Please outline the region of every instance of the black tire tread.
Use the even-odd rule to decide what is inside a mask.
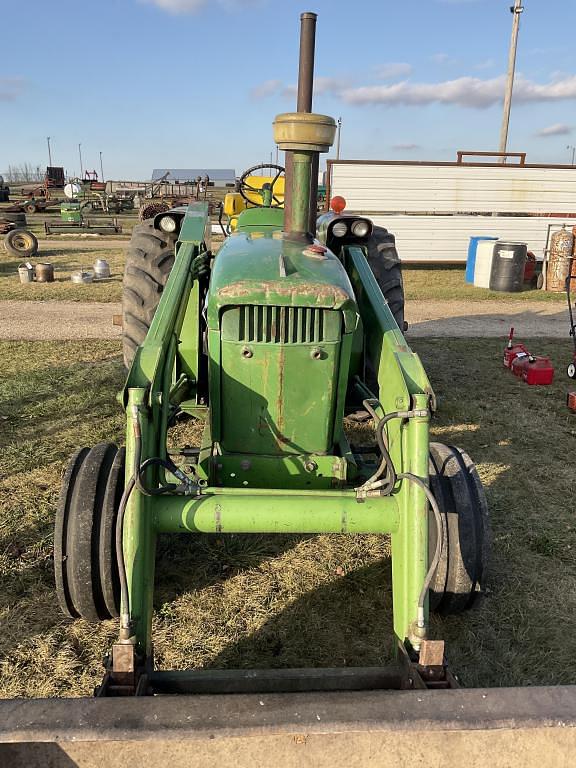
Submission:
[[[174,248],[177,237],[154,229],[152,220],[148,220],[134,227],[131,241],[127,254],[122,296],[123,310],[124,339],[123,344],[124,360],[126,367],[130,366],[138,346],[143,343],[174,262]]]
[[[483,591],[491,546],[491,536],[488,506],[482,485],[474,465],[468,454],[456,447],[437,443],[430,443],[430,485],[441,510],[443,543],[443,556],[432,582],[430,594],[430,608],[446,615],[458,614],[473,606]],[[436,544],[435,523],[430,515],[430,553]]]
[[[70,589],[68,580],[67,565],[68,556],[67,549],[68,523],[70,506],[74,488],[82,464],[89,452],[89,448],[83,447],[77,450],[71,458],[63,475],[58,506],[56,511],[54,531],[54,564],[56,595],[60,607],[64,614],[71,618],[79,618],[70,595]]]
[[[120,605],[120,587],[117,564],[116,541],[116,526],[117,514],[124,489],[125,471],[125,448],[121,447],[117,452],[114,458],[107,481],[104,495],[100,525],[98,558],[100,583],[105,606],[110,617],[118,617]]]
[[[404,294],[401,264],[396,247],[394,235],[384,228],[379,226],[374,226],[372,235],[367,245],[367,259],[380,288],[401,331],[404,332]]]
[[[99,539],[102,507],[109,474],[118,449],[113,443],[100,443],[91,449],[82,463],[73,489],[69,512],[69,518],[66,544],[68,556],[67,566],[71,600],[76,610],[81,617],[91,621],[97,621],[110,618],[104,599],[100,581],[99,558]]]

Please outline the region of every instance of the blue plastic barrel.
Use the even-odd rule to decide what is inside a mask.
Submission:
[[[487,236],[471,236],[470,240],[467,257],[465,277],[465,281],[468,283],[474,283],[474,277],[476,258],[477,249],[479,241],[491,240],[496,241],[499,237]]]

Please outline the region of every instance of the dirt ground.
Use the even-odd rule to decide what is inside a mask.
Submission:
[[[512,301],[504,304],[498,300],[481,302],[422,300],[407,303],[406,318],[409,324],[408,338],[436,337],[471,338],[505,337],[511,325],[515,327],[518,338],[536,337],[561,338],[568,337],[568,315],[565,302],[543,302]],[[121,328],[112,324],[113,315],[122,313],[120,303],[15,301],[0,301],[0,339],[17,340],[112,339],[121,337]]]

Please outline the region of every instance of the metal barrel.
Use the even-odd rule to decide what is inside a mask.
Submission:
[[[548,768],[573,765],[576,745],[576,686],[553,686],[519,688],[398,691],[379,690],[297,693],[215,694],[121,698],[0,700],[0,764],[12,768],[48,766],[55,768],[103,768],[137,763],[138,768],[218,766],[222,768],[272,764],[280,768],[377,765],[381,768],[403,765],[419,768],[441,765],[493,768],[516,765],[526,768]]]
[[[36,278],[36,282],[54,282],[54,266],[49,263],[38,263],[35,268]]]

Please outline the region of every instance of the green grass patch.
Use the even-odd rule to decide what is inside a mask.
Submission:
[[[467,685],[518,685],[576,683],[576,675],[566,663],[566,639],[576,632],[576,526],[573,513],[576,484],[572,459],[576,435],[576,419],[564,406],[568,383],[562,372],[570,351],[566,341],[527,340],[531,350],[550,353],[561,373],[552,387],[527,387],[501,367],[502,342],[498,340],[414,340],[440,400],[432,428],[433,439],[462,446],[474,457],[486,487],[493,520],[494,547],[488,597],[479,608],[458,618],[432,619],[434,636],[445,638],[452,667]],[[392,645],[390,561],[386,536],[240,536],[161,536],[158,549],[154,628],[155,652],[159,665],[166,668],[211,667],[370,665],[388,661]],[[0,342],[3,370],[0,386],[0,446],[3,458],[0,491],[0,696],[88,695],[102,675],[101,659],[118,632],[116,622],[90,623],[65,619],[56,605],[52,571],[52,528],[62,470],[74,448],[104,440],[123,441],[123,415],[114,398],[124,379],[118,342]],[[183,428],[172,437],[185,440],[189,434]]]

